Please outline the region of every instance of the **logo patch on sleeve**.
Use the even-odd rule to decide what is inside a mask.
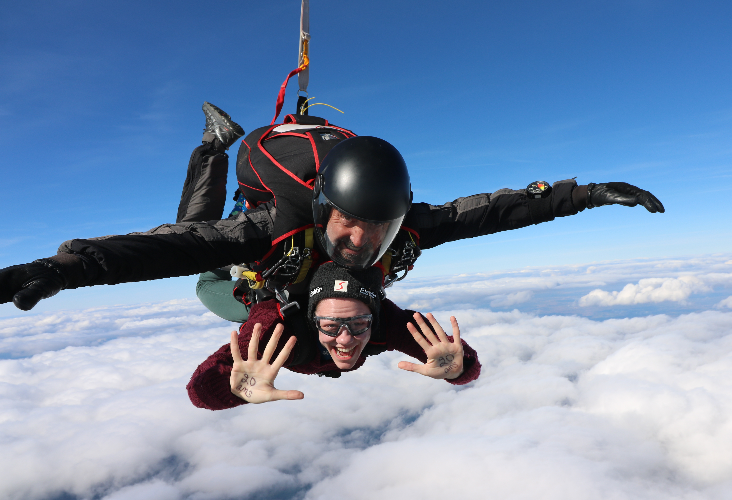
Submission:
[[[334,280],[334,291],[345,292],[343,293],[347,292],[348,285],[348,281],[336,280]]]

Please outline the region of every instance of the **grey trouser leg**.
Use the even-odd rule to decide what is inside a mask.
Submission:
[[[239,323],[243,323],[247,321],[249,313],[249,309],[243,304],[237,301],[233,296],[233,291],[235,284],[228,271],[217,269],[200,275],[196,288],[196,292],[199,299],[209,310],[218,316],[226,320]]]
[[[228,155],[215,147],[214,142],[205,142],[193,151],[189,163],[176,222],[197,222],[221,219],[226,201],[226,186],[228,170]],[[212,312],[218,316],[229,321],[241,323],[246,321],[249,313],[248,308],[233,297],[233,291],[235,284],[228,271],[217,269],[200,275],[196,288],[196,293],[200,301]]]
[[[194,150],[190,159],[177,216],[176,222],[197,222],[213,220],[218,220],[222,219],[226,198],[226,187],[228,171],[228,155],[214,147],[213,143],[206,142]]]

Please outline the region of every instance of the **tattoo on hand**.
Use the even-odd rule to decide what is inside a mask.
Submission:
[[[443,373],[448,373],[453,370],[457,369],[457,363],[451,363],[445,368],[445,372]]]
[[[238,385],[237,390],[240,391],[244,390],[244,388],[246,384],[249,377],[248,374],[244,373],[243,377]]]
[[[438,358],[439,366],[439,367],[443,367],[449,365],[450,365],[445,371],[446,374],[453,365],[454,367],[454,363],[451,362],[454,360],[454,355],[451,355],[451,354],[446,356]]]
[[[247,385],[253,387],[256,383],[256,379],[253,377],[249,378],[249,374],[244,374],[240,382],[237,387],[237,391],[241,392],[245,397],[251,397],[253,393],[251,390],[247,389]]]

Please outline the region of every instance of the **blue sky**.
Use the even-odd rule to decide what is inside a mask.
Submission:
[[[535,180],[554,181],[576,176],[579,182],[627,181],[654,192],[666,206],[667,214],[652,215],[639,208],[605,207],[543,225],[452,244],[424,253],[414,275],[482,272],[619,259],[676,257],[729,251],[732,233],[724,222],[729,214],[728,193],[732,159],[732,34],[727,27],[732,11],[729,2],[613,1],[412,2],[329,2],[314,0],[311,5],[312,59],[309,94],[346,112],[342,115],[321,105],[312,110],[360,134],[381,136],[396,145],[408,161],[416,200],[439,204],[461,196],[508,187],[521,188]],[[196,2],[29,2],[4,5],[0,28],[0,112],[2,161],[0,263],[3,267],[50,255],[64,239],[140,231],[174,219],[190,151],[199,142],[203,124],[202,103],[205,99],[227,110],[247,131],[270,121],[279,84],[296,64],[299,2],[221,2],[214,7]],[[194,277],[66,292],[38,306],[43,310],[193,296]],[[290,85],[285,111],[294,108],[295,83]],[[9,304],[0,308],[3,316],[18,314]]]

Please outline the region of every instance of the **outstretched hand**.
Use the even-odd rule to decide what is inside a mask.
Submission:
[[[453,379],[459,377],[463,372],[463,348],[460,338],[459,326],[454,316],[450,318],[452,326],[454,341],[450,341],[442,328],[430,312],[426,316],[436,333],[431,330],[420,313],[415,313],[414,317],[422,332],[418,331],[412,323],[407,324],[408,329],[417,343],[423,348],[428,359],[424,365],[404,361],[398,362],[398,367],[404,370],[418,373],[436,379]]]
[[[649,212],[654,213],[658,212],[663,213],[666,211],[663,205],[653,194],[630,184],[622,182],[608,182],[610,183],[594,184],[588,185],[588,206],[589,208],[611,204],[620,204],[626,206],[633,207],[639,204],[645,207]]]
[[[48,259],[41,259],[34,262],[0,269],[0,304],[12,301],[17,308],[26,311],[31,309],[41,300],[53,296],[65,287],[65,281],[61,274],[52,267],[53,263]]]
[[[296,342],[296,336],[290,337],[282,350],[272,364],[269,363],[284,329],[282,324],[277,325],[263,353],[261,360],[257,359],[258,345],[263,325],[256,323],[248,348],[248,359],[243,361],[239,348],[237,332],[231,331],[231,350],[234,361],[230,379],[230,384],[232,393],[250,403],[261,403],[285,399],[292,400],[304,398],[304,393],[293,390],[286,391],[276,389],[273,384],[279,370],[285,363]]]

